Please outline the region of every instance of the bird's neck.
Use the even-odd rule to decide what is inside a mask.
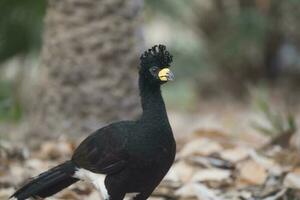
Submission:
[[[167,116],[165,105],[162,96],[159,83],[158,85],[156,85],[150,84],[141,77],[139,80],[139,84],[141,100],[142,108],[143,110],[142,119],[152,119],[150,120],[156,119],[161,120],[168,119]]]

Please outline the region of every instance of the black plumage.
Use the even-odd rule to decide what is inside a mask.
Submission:
[[[51,169],[41,174],[37,177],[31,180],[21,188],[12,195],[17,199],[26,199],[30,197],[40,197],[42,198],[50,196],[58,192],[63,188],[67,187],[72,184],[78,181],[78,179],[72,177],[75,171],[75,167],[72,161],[68,161]]]
[[[139,71],[139,84],[141,100],[143,111],[142,115],[137,121],[122,121],[111,124],[96,131],[84,140],[75,151],[71,160],[48,171],[38,176],[26,185],[17,191],[13,196],[18,200],[33,197],[46,197],[52,195],[79,180],[90,172],[92,179],[98,174],[102,174],[106,175],[104,184],[108,194],[105,198],[113,200],[122,200],[127,193],[137,193],[134,199],[147,199],[168,171],[174,160],[176,150],[176,146],[171,127],[170,126],[160,88],[162,84],[173,79],[173,75],[169,68],[172,61],[172,57],[163,45],[153,47],[141,55],[141,65]],[[102,188],[98,184],[92,181],[96,188]]]

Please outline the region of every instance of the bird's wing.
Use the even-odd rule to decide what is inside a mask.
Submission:
[[[120,133],[120,128],[116,127],[107,127],[97,131],[83,141],[75,151],[73,155],[72,159],[77,166],[93,172],[95,173],[108,174],[116,173],[125,167],[128,159],[128,155],[125,148],[127,141],[126,137],[123,136],[127,134]]]

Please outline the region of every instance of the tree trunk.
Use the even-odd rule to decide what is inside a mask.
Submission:
[[[61,134],[77,136],[81,134],[87,134],[108,122],[123,119],[130,119],[136,117],[140,110],[137,86],[137,69],[142,39],[140,27],[142,0],[49,0],[45,24],[44,40],[42,53],[41,70],[42,79],[35,106],[31,116],[32,126],[30,133],[57,136]]]

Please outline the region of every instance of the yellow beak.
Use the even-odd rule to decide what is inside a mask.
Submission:
[[[170,70],[169,68],[164,68],[160,70],[158,74],[159,79],[162,81],[173,81],[175,77],[174,78],[174,74]]]

